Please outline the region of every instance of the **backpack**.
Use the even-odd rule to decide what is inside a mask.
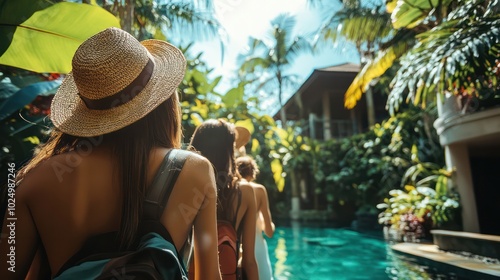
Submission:
[[[218,247],[220,268],[223,280],[237,280],[241,279],[241,272],[238,266],[239,257],[240,241],[239,237],[241,236],[235,229],[236,222],[237,216],[241,201],[241,193],[238,189],[238,200],[237,209],[232,223],[228,221],[224,220],[218,220],[217,224],[218,236]]]
[[[185,267],[168,232],[159,221],[167,202],[176,180],[188,155],[186,151],[172,149],[166,156],[147,194],[143,205],[144,210],[138,233],[139,239],[134,251],[117,252],[103,250],[96,254],[87,255],[66,269],[61,269],[62,273],[53,278],[58,280],[75,279],[97,279],[101,280],[122,279],[142,279],[146,280],[175,279],[188,280]],[[105,248],[107,243],[116,241],[116,233],[108,233],[94,237],[87,241],[80,252],[91,249],[94,244],[101,244]],[[93,244],[89,241],[100,241]]]
[[[223,280],[242,280],[242,275],[241,270],[238,266],[240,242],[239,238],[241,235],[235,230],[234,226],[236,222],[238,212],[241,202],[241,193],[238,189],[238,201],[236,213],[233,222],[218,219],[217,223],[218,239],[218,252],[220,269]],[[189,268],[189,279],[194,279],[195,270],[194,261],[191,261]]]

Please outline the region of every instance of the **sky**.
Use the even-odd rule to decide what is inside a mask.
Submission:
[[[214,0],[216,16],[227,33],[228,40],[224,48],[224,56],[221,61],[222,54],[218,40],[197,43],[193,48],[193,53],[203,52],[203,60],[214,69],[213,75],[223,77],[216,90],[223,93],[231,88],[231,78],[237,70],[236,59],[237,55],[245,50],[249,36],[263,38],[266,32],[270,27],[270,21],[281,13],[288,13],[296,16],[297,25],[293,33],[300,34],[310,34],[317,30],[326,14],[322,12],[327,8],[313,8],[307,5],[306,0]],[[297,74],[300,78],[301,85],[315,69],[349,62],[354,63],[359,63],[359,57],[354,47],[349,44],[337,44],[335,47],[333,43],[314,54],[301,54],[294,62],[288,74]],[[284,100],[288,99],[295,90],[291,90],[284,95]],[[334,3],[341,3],[336,1],[330,0]],[[269,105],[273,102],[265,102]],[[267,110],[271,114],[276,113]]]

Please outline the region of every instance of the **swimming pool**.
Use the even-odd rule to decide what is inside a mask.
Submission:
[[[299,224],[292,227],[277,227],[274,237],[267,240],[269,252],[275,279],[280,280],[295,279],[299,280],[344,279],[348,280],[377,279],[460,279],[452,274],[443,275],[436,272],[427,267],[420,266],[410,260],[398,257],[389,249],[389,245],[383,240],[381,236],[365,234],[346,229],[301,227]]]

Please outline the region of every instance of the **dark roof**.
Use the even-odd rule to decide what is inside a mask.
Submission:
[[[287,101],[284,106],[287,112],[287,117],[290,119],[295,119],[299,118],[297,105],[295,101],[299,96],[304,107],[308,107],[315,103],[319,102],[322,95],[325,91],[331,92],[330,94],[342,99],[342,105],[343,103],[343,96],[357,74],[360,70],[360,64],[345,63],[338,65],[316,69],[313,72],[300,87]],[[279,111],[274,114],[274,119],[279,119]]]

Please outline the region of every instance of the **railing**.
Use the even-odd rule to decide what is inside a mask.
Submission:
[[[330,120],[329,122],[325,122],[318,118],[314,118],[314,120],[310,119],[308,124],[303,127],[305,134],[314,139],[323,139],[328,138],[340,139],[344,138],[349,137],[357,133],[356,125],[353,121],[349,120]],[[328,131],[329,133],[329,138],[328,136]]]
[[[352,121],[346,120],[332,120],[329,122],[330,128],[330,134],[332,138],[334,138],[339,139],[348,137],[354,135],[354,124]],[[325,126],[329,123],[325,123],[324,127],[325,129]]]

